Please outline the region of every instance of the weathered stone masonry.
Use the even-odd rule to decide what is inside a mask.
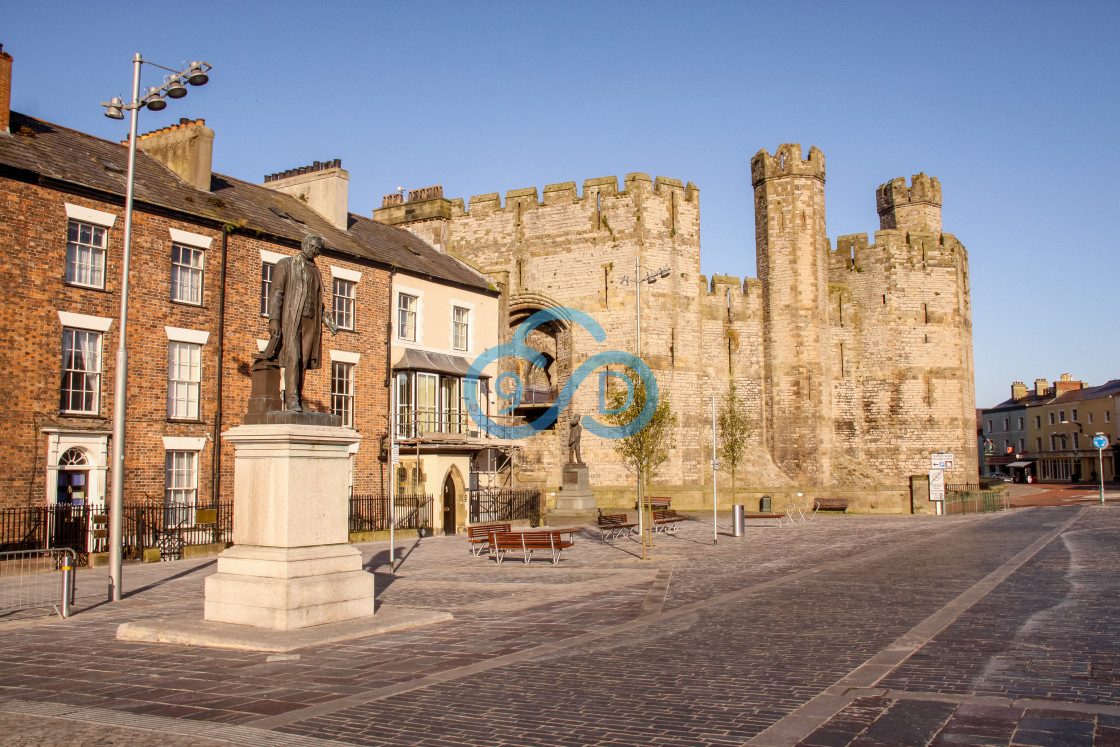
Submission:
[[[560,385],[574,368],[601,349],[635,349],[635,291],[622,277],[633,278],[636,255],[644,272],[671,266],[670,276],[642,289],[642,357],[655,371],[680,420],[674,452],[657,477],[655,489],[686,505],[710,500],[710,397],[722,397],[733,380],[754,420],[749,463],[739,473],[740,500],[762,492],[849,496],[863,510],[910,510],[907,477],[928,471],[930,451],[951,451],[958,457],[949,481],[963,481],[976,470],[971,316],[965,248],[951,235],[940,232],[940,182],[923,174],[882,184],[876,195],[882,227],[870,245],[866,235],[840,236],[833,251],[825,230],[825,156],[814,147],[803,160],[800,145],[783,143],[773,155],[761,150],[751,161],[755,201],[758,279],[716,276],[709,280],[700,274],[699,191],[694,184],[628,173],[620,191],[615,177],[586,180],[580,196],[573,182],[507,192],[504,207],[497,193],[452,200],[420,194],[406,204],[394,199],[373,215],[379,221],[401,225],[486,272],[503,291],[504,337],[531,311],[552,305],[576,307],[592,315],[608,333],[605,343],[596,343],[583,329],[557,327],[551,352],[557,360],[549,371],[522,372],[544,384]],[[585,433],[584,452],[601,506],[632,501],[633,481],[614,457],[612,444]],[[566,443],[566,417],[559,425],[526,441],[518,477],[555,491]],[[597,412],[599,384],[588,379],[573,404],[583,415]]]

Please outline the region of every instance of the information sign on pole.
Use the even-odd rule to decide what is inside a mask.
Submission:
[[[953,469],[954,457],[954,453],[931,453],[931,469]]]
[[[931,501],[943,501],[945,497],[945,492],[944,469],[931,469],[929,473],[929,488]]]

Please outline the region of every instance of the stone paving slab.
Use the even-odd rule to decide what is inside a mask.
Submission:
[[[685,523],[677,537],[658,537],[649,561],[642,562],[638,543],[581,533],[559,565],[503,563],[469,555],[464,538],[428,538],[398,542],[399,572],[387,574],[388,543],[362,545],[366,567],[377,574],[378,604],[451,612],[453,621],[310,647],[273,659],[262,653],[116,641],[112,635],[119,624],[197,612],[212,560],[125,567],[126,601],[106,605],[102,569],[79,571],[79,603],[71,620],[0,620],[0,714],[17,717],[22,704],[65,709],[70,721],[100,725],[105,713],[199,725],[199,739],[225,739],[217,729],[235,728],[278,745],[309,739],[358,744],[682,744],[744,745],[815,702],[825,704],[799,733],[805,744],[995,744],[1108,743],[1120,713],[1108,698],[1119,583],[1106,569],[1120,540],[1120,509],[1067,507],[1027,509],[982,516],[917,517],[829,515],[788,527],[752,528],[743,539],[723,534],[714,546],[710,516]],[[874,687],[840,685],[877,660]],[[25,713],[29,730],[57,717]],[[911,646],[898,658],[900,640]]]

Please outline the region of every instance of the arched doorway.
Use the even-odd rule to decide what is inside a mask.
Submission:
[[[442,529],[445,534],[455,534],[460,523],[460,517],[464,518],[461,524],[466,525],[465,499],[466,495],[464,481],[460,470],[457,465],[453,465],[447,470],[442,486],[441,496],[442,504]]]
[[[89,479],[89,462],[84,452],[77,448],[70,448],[61,455],[58,464],[56,503],[61,506],[85,506],[88,497]]]
[[[53,540],[53,547],[69,547],[78,552],[86,552],[85,531],[88,512],[86,508],[89,495],[90,464],[85,452],[78,448],[73,447],[66,450],[58,460],[56,503],[54,511]]]
[[[456,495],[455,484],[450,472],[446,477],[443,484],[442,497],[443,510],[442,523],[443,530],[445,534],[454,534],[456,523]]]

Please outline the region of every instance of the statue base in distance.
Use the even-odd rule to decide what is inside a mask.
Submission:
[[[597,516],[598,512],[595,498],[590,488],[588,467],[584,464],[567,464],[562,469],[562,488],[556,499],[556,507],[547,513],[551,524],[555,520],[570,521],[591,519]]]

